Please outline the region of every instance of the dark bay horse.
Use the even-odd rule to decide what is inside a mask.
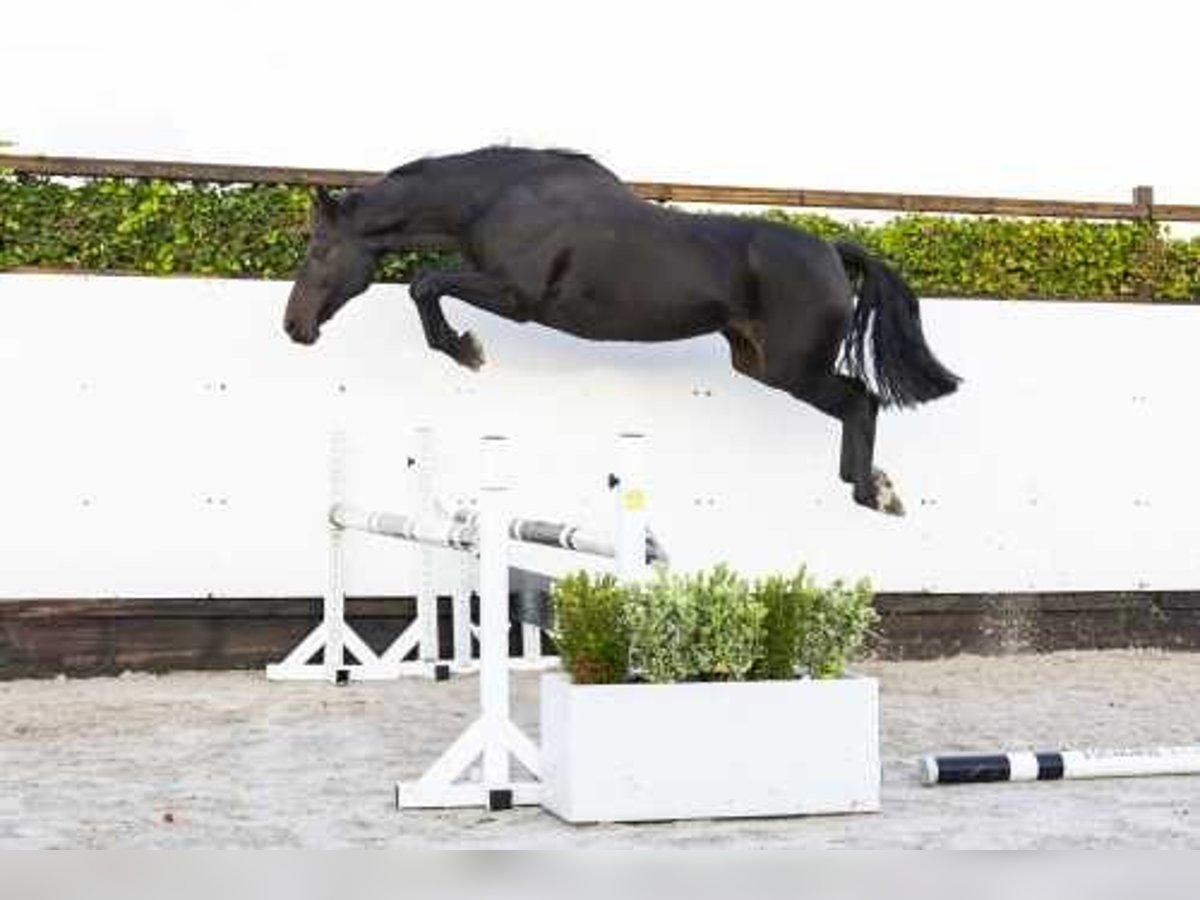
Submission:
[[[457,333],[445,320],[439,300],[446,294],[515,322],[536,322],[586,339],[641,342],[679,340],[719,331],[728,341],[735,370],[804,401],[843,422],[840,471],[858,504],[897,515],[904,509],[887,475],[872,466],[878,407],[911,406],[953,392],[959,380],[934,357],[923,338],[917,298],[900,276],[856,245],[828,242],[791,227],[753,219],[684,213],[640,199],[613,174],[586,156],[562,151],[493,147],[460,155],[424,159],[396,168],[376,183],[335,196],[318,189],[311,238],[287,305],[284,328],[297,343],[315,343],[322,324],[370,285],[381,257],[388,252],[426,249],[455,250],[462,259],[461,269],[421,272],[409,286],[429,346],[474,370],[483,363],[482,347],[471,333]]]

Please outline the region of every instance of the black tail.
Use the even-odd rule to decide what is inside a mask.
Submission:
[[[844,346],[844,358],[850,374],[872,385],[883,406],[907,407],[938,398],[954,391],[961,380],[936,359],[926,343],[922,330],[917,296],[898,273],[857,245],[840,242],[834,245],[851,280],[857,284],[858,300]],[[873,378],[869,377],[865,348],[868,332],[871,337]]]

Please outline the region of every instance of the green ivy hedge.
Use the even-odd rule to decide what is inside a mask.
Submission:
[[[303,253],[310,200],[306,189],[263,185],[219,186],[207,184],[101,179],[70,182],[0,173],[0,269],[35,268],[290,279]],[[825,216],[771,211],[764,217],[808,229],[826,237],[856,240],[895,264],[922,296],[1041,298],[1127,298],[1151,296],[1164,300],[1200,300],[1200,239],[1173,239],[1165,227],[1149,223],[1102,223],[1072,220],[1029,220],[903,215],[878,225],[842,222]],[[408,253],[389,260],[382,276],[387,280],[405,280],[417,268],[440,260]]]

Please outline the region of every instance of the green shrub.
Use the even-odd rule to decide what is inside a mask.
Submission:
[[[762,649],[751,673],[751,678],[781,680],[796,677],[799,655],[801,594],[808,589],[805,570],[801,568],[794,576],[773,575],[755,584],[754,594],[764,609]]]
[[[1168,228],[1154,223],[940,216],[924,214],[901,215],[875,226],[847,223],[818,215],[771,211],[768,219],[814,232],[823,238],[853,240],[892,263],[922,296],[1010,298],[1123,299],[1149,294],[1164,300],[1200,300],[1200,241],[1172,239]]]
[[[69,184],[52,180],[0,174],[0,269],[31,268],[131,272],[153,275],[181,274],[235,278],[291,279],[304,255],[310,220],[310,192],[304,188],[264,185],[219,185],[142,180],[98,179]],[[381,266],[380,280],[406,280],[421,266],[447,264],[448,255],[407,253],[388,256]]]
[[[630,661],[634,674],[652,683],[746,679],[761,653],[762,629],[765,607],[754,598],[746,581],[723,565],[692,575],[669,574],[665,569],[658,569],[653,580],[646,585],[629,588],[626,599],[630,632]]]
[[[628,630],[624,615],[624,595],[613,575],[590,576],[587,572],[580,572],[556,581],[552,590],[555,621],[554,639],[558,647],[563,666],[575,682],[581,684],[609,684],[623,682],[628,675],[630,650]]]
[[[692,641],[691,677],[698,680],[743,680],[748,676],[762,650],[765,606],[752,594],[749,583],[724,565],[719,565],[712,570],[683,578],[683,590],[694,605],[695,632]]]
[[[697,606],[689,593],[686,579],[659,567],[651,581],[645,585],[627,586],[625,595],[626,615],[630,637],[630,665],[633,673],[650,682],[659,683],[686,681],[694,676],[694,644],[698,623]]]
[[[299,187],[103,179],[56,180],[0,172],[0,269],[30,268],[291,279],[304,252],[309,219],[310,191]],[[1152,223],[902,215],[877,225],[842,221],[818,214],[773,210],[755,214],[832,239],[852,239],[892,262],[923,296],[1090,299],[1135,297],[1148,293],[1163,300],[1200,300],[1200,240],[1174,240],[1166,227]],[[381,281],[405,281],[421,267],[448,265],[452,256],[408,253],[391,256],[382,264]]]
[[[775,575],[752,584],[724,565],[691,575],[673,574],[659,568],[649,583],[619,586],[610,576],[594,579],[583,573],[561,580],[555,588],[556,632],[565,667],[577,683],[618,683],[634,677],[653,683],[794,678],[801,673],[820,678],[841,676],[847,662],[859,651],[876,619],[870,586],[865,580],[850,587],[839,581],[822,588],[801,569],[790,576]]]
[[[825,589],[806,582],[792,595],[798,599],[798,635],[797,660],[801,668],[817,679],[839,677],[844,673],[846,663],[860,651],[871,629],[879,619],[873,604],[873,592],[868,581],[862,580],[850,586],[839,580]]]

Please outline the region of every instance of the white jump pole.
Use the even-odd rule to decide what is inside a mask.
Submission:
[[[420,548],[420,577],[416,605],[416,613],[420,628],[418,658],[425,667],[430,668],[437,664],[439,644],[438,635],[437,600],[434,584],[434,549],[423,544]],[[416,471],[418,508],[420,515],[430,515],[434,510],[433,487],[433,476],[435,453],[434,432],[427,426],[418,428]]]
[[[419,640],[419,632],[411,627],[401,634],[383,655],[376,654],[345,620],[344,555],[344,535],[347,528],[388,533],[404,527],[418,528],[407,517],[366,513],[347,507],[344,502],[346,442],[344,432],[336,429],[330,433],[329,460],[329,511],[327,519],[327,578],[322,600],[321,622],[279,663],[267,665],[268,680],[327,680],[341,685],[353,680],[389,680],[397,677],[402,667],[401,661]],[[323,652],[322,663],[310,662],[317,652]],[[344,659],[347,648],[355,662]]]
[[[333,509],[332,516],[346,527],[405,539],[418,543],[418,578],[414,619],[381,656],[382,663],[397,676],[411,674],[442,679],[449,677],[450,665],[439,663],[437,604],[434,576],[436,548],[447,546],[462,549],[457,531],[438,521],[434,499],[433,476],[436,465],[436,446],[434,431],[425,425],[416,430],[416,455],[408,460],[414,483],[416,515],[411,517],[384,513],[368,513],[342,505]],[[415,649],[416,660],[405,661]]]
[[[506,441],[499,436],[487,436],[483,440],[481,464],[483,469],[479,498],[480,693],[481,713],[484,725],[483,778],[485,790],[505,790],[509,777],[509,757],[504,736],[504,726],[509,720],[509,692],[508,647],[509,626],[508,535],[508,501]]]
[[[477,539],[480,562],[480,715],[414,784],[398,783],[395,798],[399,808],[434,808],[481,805],[494,810],[539,802],[540,754],[535,744],[511,722],[509,705],[508,612],[508,537],[506,440],[500,436],[488,436],[483,439]],[[512,777],[510,757],[515,757],[535,780],[517,780]],[[459,780],[473,769],[479,760],[478,779]]]
[[[453,666],[458,671],[468,671],[474,668],[472,648],[471,597],[477,580],[475,576],[476,561],[469,557],[462,562],[458,587],[451,600],[452,612],[452,626]]]
[[[269,680],[325,680],[340,684],[351,680],[392,678],[396,675],[345,621],[343,526],[331,516],[327,524],[327,580],[322,599],[322,617],[320,623],[279,663],[267,665],[266,675]],[[330,433],[329,464],[329,497],[331,509],[338,509],[344,492],[345,437],[343,432],[336,430]],[[358,663],[347,663],[344,655],[347,648]],[[310,662],[319,651],[324,655],[321,663]]]
[[[979,783],[1011,781],[1016,782],[1200,774],[1200,746],[1069,750],[1042,752],[1025,751],[984,754],[962,754],[923,757],[920,762],[921,781],[926,785]]]
[[[325,638],[324,659],[325,676],[328,680],[337,682],[346,680],[341,673],[344,668],[344,609],[345,605],[344,586],[344,561],[343,530],[330,522],[328,528],[328,552],[327,587],[323,607],[323,617],[326,634]],[[345,489],[345,433],[337,429],[330,436],[330,507],[342,501]]]
[[[641,581],[647,576],[648,500],[645,477],[646,437],[641,433],[627,432],[618,436],[618,457],[620,470],[617,474],[616,495],[616,525],[615,552],[617,577],[623,581]]]

